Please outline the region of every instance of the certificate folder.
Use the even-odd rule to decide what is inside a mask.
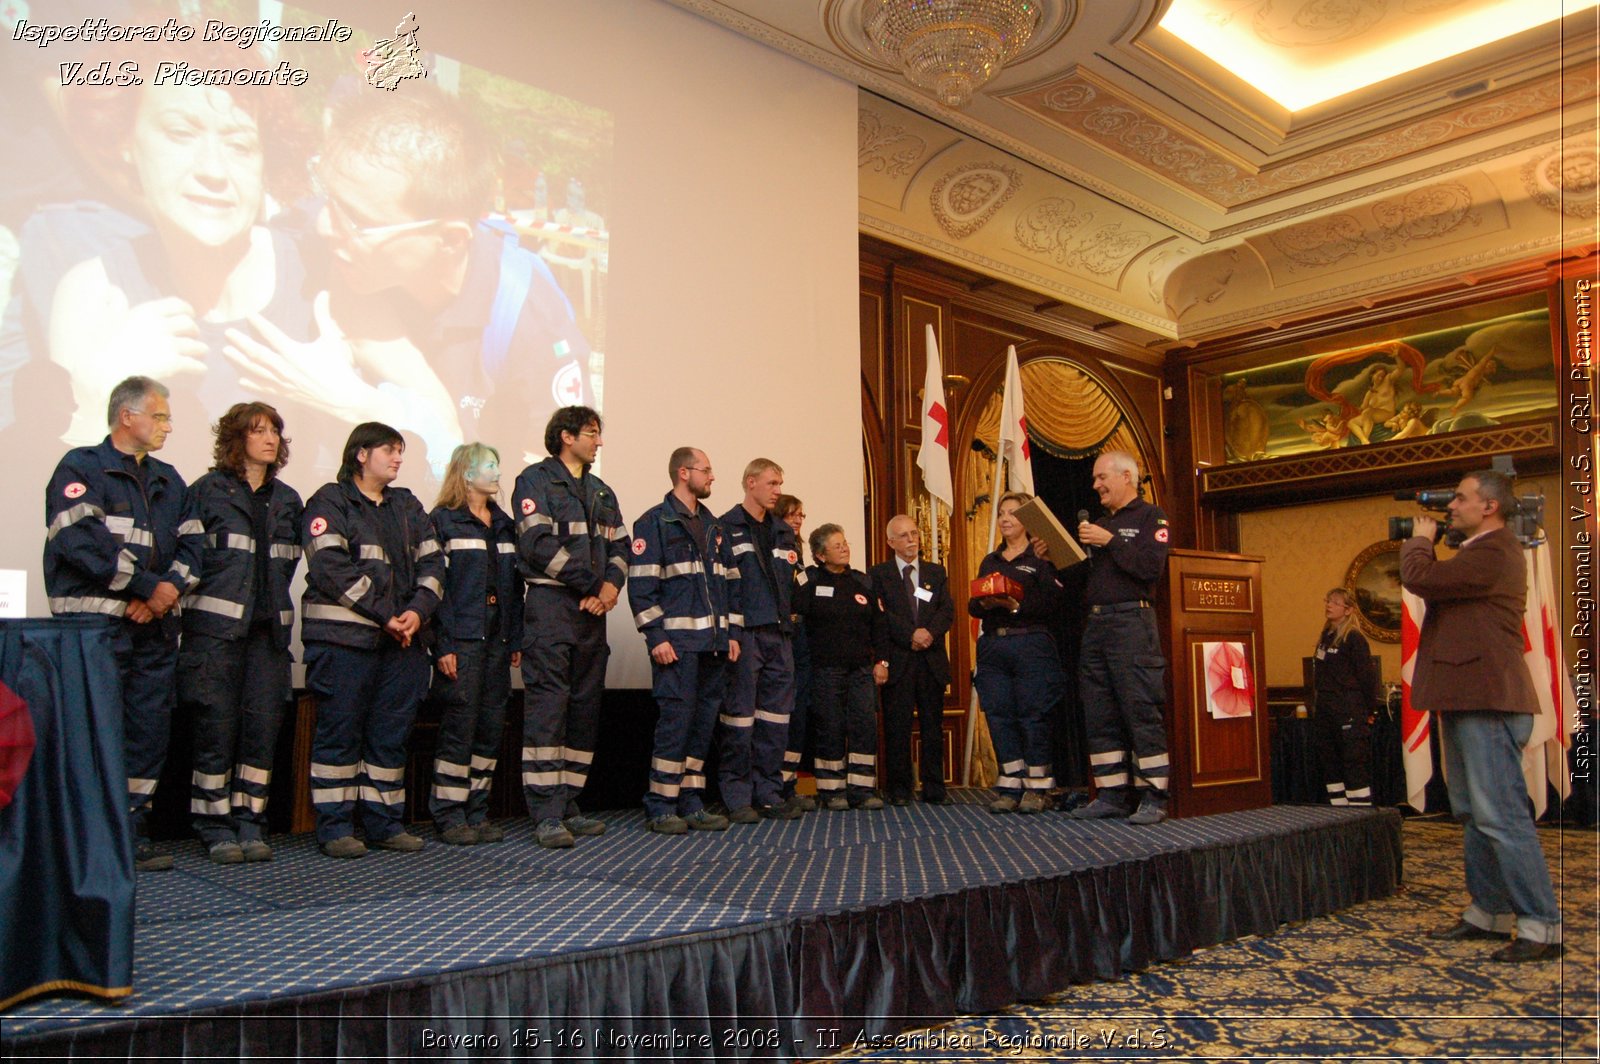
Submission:
[[[1083,549],[1056,517],[1041,498],[1036,497],[1016,509],[1015,515],[1030,534],[1043,541],[1049,549],[1050,561],[1059,569],[1067,569],[1085,560],[1087,556]]]

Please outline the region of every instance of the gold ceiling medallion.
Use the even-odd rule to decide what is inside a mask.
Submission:
[[[940,178],[930,193],[930,206],[937,223],[953,239],[964,239],[981,229],[1021,186],[1022,180],[1019,170],[1003,163],[975,163],[962,166]]]

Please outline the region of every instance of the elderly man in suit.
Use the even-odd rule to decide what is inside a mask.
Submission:
[[[887,797],[890,805],[909,805],[913,788],[911,765],[911,729],[913,706],[920,722],[922,799],[931,804],[945,803],[942,724],[945,688],[950,683],[950,668],[944,639],[952,624],[954,609],[943,566],[920,559],[920,530],[910,516],[896,515],[887,524],[887,540],[896,557],[871,568],[869,574],[875,594],[883,601],[890,642],[887,659],[877,667],[888,671],[883,693]]]
[[[1521,770],[1521,756],[1540,706],[1524,659],[1522,626],[1527,572],[1518,540],[1505,521],[1518,507],[1509,477],[1494,470],[1466,475],[1449,505],[1449,524],[1466,537],[1454,557],[1438,561],[1433,548],[1438,523],[1425,516],[1414,520],[1415,535],[1400,548],[1402,585],[1427,603],[1415,661],[1413,700],[1419,708],[1438,714],[1452,811],[1464,825],[1465,876],[1471,903],[1457,923],[1429,935],[1437,940],[1507,939],[1514,928],[1517,938],[1490,956],[1501,963],[1546,960],[1561,955],[1561,914],[1535,830]]]

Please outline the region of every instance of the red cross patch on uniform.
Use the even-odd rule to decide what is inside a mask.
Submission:
[[[72,482],[65,486],[64,491],[65,497],[69,499],[75,499],[83,496],[86,492],[86,486],[80,482]]]
[[[1166,543],[1169,539],[1169,531],[1167,527],[1158,527],[1154,533],[1154,537],[1157,542]]]
[[[790,565],[795,565],[798,557],[796,551],[790,550],[787,554],[787,560]]]
[[[639,556],[643,554],[647,548],[646,541],[641,538],[636,538],[631,545],[632,552],[635,556]]]
[[[313,519],[310,524],[309,529],[312,536],[320,536],[325,532],[328,526],[325,518],[318,516]]]
[[[520,505],[521,512],[525,515],[532,515],[536,510],[536,503],[534,499],[530,498],[524,498]]]
[[[867,598],[864,594],[858,593],[854,595],[855,601],[859,604],[864,606],[868,604]]]

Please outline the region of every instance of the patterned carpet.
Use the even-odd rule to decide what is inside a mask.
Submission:
[[[1023,1060],[1538,1060],[1597,1059],[1597,843],[1594,831],[1541,829],[1539,834],[1561,895],[1567,954],[1557,963],[1499,965],[1486,960],[1495,943],[1436,944],[1423,937],[1426,930],[1449,923],[1465,905],[1459,825],[1444,819],[1418,818],[1404,825],[1406,882],[1400,894],[1258,937],[1231,942],[1114,982],[1075,986],[1043,1001],[964,1019],[931,1031],[905,1032],[896,1044],[848,1047],[841,1058],[904,1061]]]

